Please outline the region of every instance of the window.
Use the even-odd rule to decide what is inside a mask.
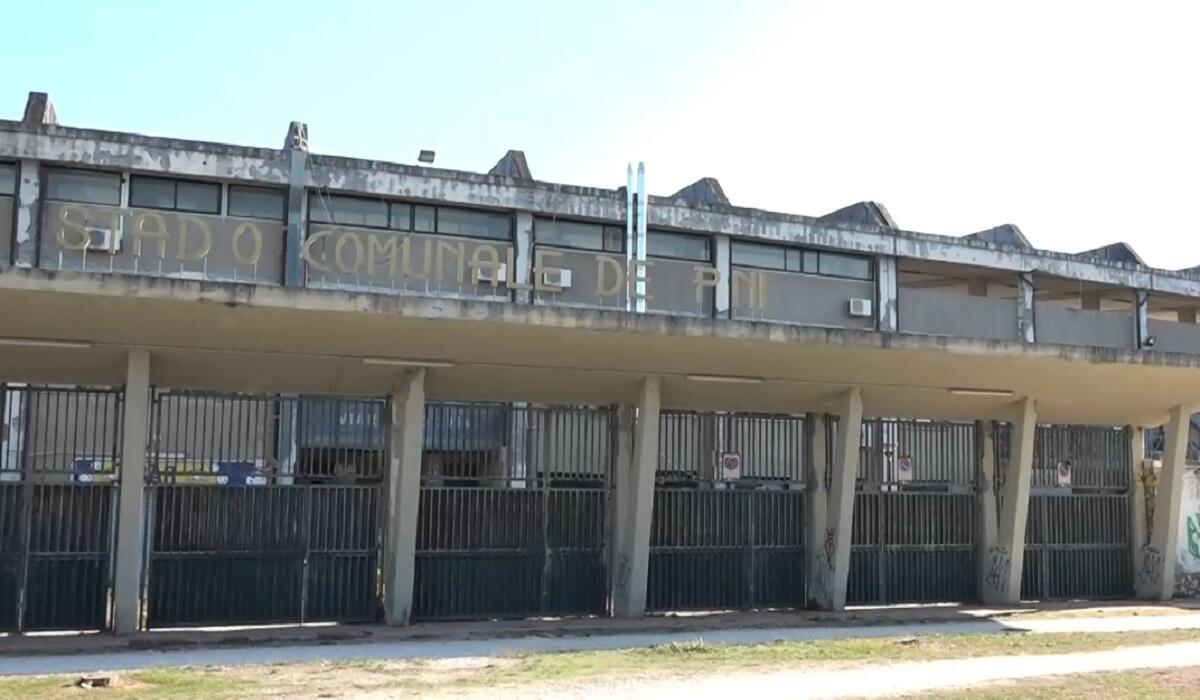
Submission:
[[[872,264],[870,258],[827,252],[735,241],[731,249],[731,262],[735,265],[846,278],[868,280],[872,279]]]
[[[390,228],[400,230],[410,230],[412,227],[412,214],[413,208],[411,204],[397,203],[391,203],[389,221]]]
[[[116,206],[121,204],[121,178],[120,174],[78,170],[47,170],[46,195],[47,199]]]
[[[0,164],[0,195],[11,195],[15,194],[16,184],[16,170],[15,166],[7,164]]]
[[[868,280],[872,279],[872,267],[870,259],[861,257],[822,252],[819,255],[819,273],[823,275]]]
[[[130,206],[185,211],[189,212],[215,214],[220,214],[220,185],[216,183],[197,182],[153,177],[133,176],[130,182]]]
[[[286,198],[283,191],[268,188],[238,185],[229,185],[229,215],[232,216],[278,220],[282,221],[285,217],[286,207]]]
[[[385,201],[335,195],[324,195],[315,192],[309,199],[309,220],[318,223],[330,223],[340,225],[387,228],[389,224],[389,214],[388,205]]]
[[[434,233],[435,217],[434,206],[414,206],[413,219],[413,231]]]
[[[736,265],[782,270],[786,270],[786,263],[785,248],[763,244],[735,242],[731,245],[731,264]]]
[[[622,252],[624,248],[624,231],[619,227],[568,221],[538,219],[535,223],[535,239],[537,243],[556,246],[608,252]]]
[[[647,252],[649,256],[706,262],[711,261],[710,246],[710,239],[706,237],[659,231],[647,231]]]
[[[512,218],[508,215],[438,207],[436,228],[439,234],[468,236],[504,240],[511,240]]]

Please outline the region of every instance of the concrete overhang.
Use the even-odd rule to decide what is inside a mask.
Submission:
[[[363,362],[363,357],[438,360],[454,366],[429,370],[429,396],[446,399],[485,399],[602,404],[633,400],[641,378],[652,374],[664,379],[664,404],[671,407],[777,412],[824,411],[848,385],[862,386],[868,414],[950,419],[1007,418],[1018,396],[1035,397],[1041,422],[1157,425],[1172,405],[1200,403],[1200,357],[1157,352],[1068,347],[803,327],[717,319],[696,319],[461,300],[264,287],[116,275],[93,275],[16,269],[0,272],[0,337],[85,341],[88,349],[0,345],[0,378],[10,381],[121,384],[126,347],[151,348],[155,384],[180,388],[280,392],[380,394],[389,392],[403,368]],[[695,375],[762,379],[760,383],[696,382]],[[1012,395],[952,394],[951,388],[1002,390]]]

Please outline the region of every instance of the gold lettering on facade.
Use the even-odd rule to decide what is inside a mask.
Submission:
[[[695,276],[694,278],[696,303],[700,305],[704,304],[704,290],[710,288],[715,290],[721,281],[721,274],[719,268],[703,266],[694,266]]]
[[[179,220],[179,232],[176,258],[180,261],[196,261],[205,260],[211,251],[213,240],[211,228],[207,222],[194,216],[180,215]],[[189,225],[194,225],[201,236],[201,245],[194,251],[188,253],[188,242],[190,229]]]
[[[357,234],[353,232],[346,231],[341,233],[335,245],[334,260],[338,269],[347,274],[359,274],[362,266],[365,261],[365,255],[364,244]],[[353,264],[347,263],[344,254],[348,243],[353,245],[354,253]]]
[[[82,251],[87,249],[90,240],[86,230],[88,215],[87,209],[81,206],[73,204],[65,204],[60,208],[58,216],[61,225],[56,235],[58,243],[64,250],[73,251]],[[76,221],[72,218],[71,213],[77,213],[81,221]],[[77,238],[68,238],[67,231],[72,232]]]
[[[135,216],[134,235],[134,257],[142,257],[143,241],[148,238],[152,239],[157,246],[159,259],[164,259],[169,238],[169,234],[164,216],[156,212],[145,212]],[[149,230],[146,225],[148,221],[154,223],[155,228]]]
[[[323,230],[310,235],[306,239],[301,248],[302,256],[308,265],[321,272],[328,273],[332,271],[328,266],[314,258],[312,251],[313,246],[318,242],[333,235],[333,231],[329,230]],[[324,246],[321,251],[325,252]]]
[[[423,262],[420,272],[415,272],[411,266],[413,237],[406,238],[402,246],[402,262],[403,274],[407,277],[418,280],[428,278],[431,272],[433,247],[431,243],[430,239],[422,239],[423,247]]]
[[[601,297],[608,297],[617,296],[620,292],[624,275],[621,261],[615,257],[607,255],[596,255],[597,267],[597,273],[596,296]],[[605,270],[611,271],[612,277],[611,285],[607,284],[608,275]]]
[[[263,234],[256,224],[249,222],[242,222],[235,230],[232,237],[232,254],[235,261],[240,264],[248,266],[256,266],[260,260],[263,246]],[[246,255],[242,248],[242,239],[247,234],[251,234],[252,250],[251,255]]]
[[[389,276],[394,278],[398,275],[400,260],[400,242],[401,238],[407,239],[407,236],[386,235],[382,236],[373,233],[368,235],[367,252],[367,274],[375,274],[378,256],[386,262]]]
[[[462,286],[464,282],[466,257],[465,244],[461,242],[449,242],[438,239],[436,245],[436,277],[438,281],[444,281],[443,266],[445,259],[445,253],[454,256],[456,260],[455,271],[457,285]]]
[[[732,306],[736,307],[741,306],[742,287],[747,285],[749,294],[748,307],[754,310],[765,310],[766,306],[765,300],[766,294],[766,277],[760,272],[751,272],[739,270],[733,270],[731,277],[731,288]]]
[[[562,287],[546,284],[545,279],[547,273],[559,272],[560,268],[552,268],[544,266],[546,258],[563,256],[562,252],[540,249],[535,252],[535,263],[532,271],[534,275],[534,288],[538,291],[563,291]]]
[[[502,281],[498,272],[501,265],[499,250],[492,244],[478,244],[472,251],[469,265],[473,272],[473,280],[480,280],[480,271],[488,271],[490,279],[490,283],[493,288],[498,287]],[[485,255],[488,259],[484,260]]]
[[[528,290],[533,288],[529,283],[519,281],[518,271],[515,262],[516,253],[515,248],[510,246],[506,249],[507,277],[507,285],[509,289],[516,290]]]

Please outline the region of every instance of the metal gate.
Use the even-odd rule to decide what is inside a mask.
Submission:
[[[863,420],[861,453],[853,516],[852,545],[847,601],[859,604],[914,602],[970,601],[975,599],[975,555],[977,459],[975,424],[884,419]]]
[[[805,466],[806,462],[805,421],[801,416],[664,411],[660,416],[659,455],[651,533],[647,599],[648,610],[799,608],[806,604],[805,546],[806,514]]]
[[[616,416],[611,408],[539,407],[499,404],[440,403],[427,405],[417,542],[413,616],[422,619],[466,619],[603,614],[607,611],[613,474],[616,451]]]
[[[330,621],[373,621],[379,616],[380,556],[384,518],[383,478],[389,420],[386,399],[226,395],[157,391],[153,400],[149,456],[147,504],[147,627],[206,624]]]
[[[116,496],[117,457],[121,443],[123,393],[119,390],[36,387],[0,384],[0,631],[108,629],[111,623],[110,594]]]
[[[1038,426],[1036,435],[1021,592],[1022,599],[1096,599],[1129,597],[1133,592],[1130,546],[1130,437],[1127,430],[1106,426]],[[1001,486],[1007,474],[1010,454],[1011,426],[1004,426],[997,433],[997,475]],[[1003,487],[997,486],[997,497],[1002,496]]]

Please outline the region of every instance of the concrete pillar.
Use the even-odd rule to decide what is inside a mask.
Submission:
[[[279,410],[275,449],[275,466],[276,482],[280,484],[293,484],[294,480],[299,453],[298,436],[298,412],[299,396],[292,394],[280,395]]]
[[[388,625],[408,625],[411,616],[415,569],[415,554],[425,417],[425,369],[417,369],[401,375],[391,399],[391,418],[388,469],[388,529],[385,540],[385,619]]]
[[[629,405],[622,405],[617,408],[617,440],[614,470],[614,523],[612,535],[614,546],[614,562],[619,562],[624,544],[631,540],[630,528],[634,520],[631,509],[634,502],[632,490],[634,484],[632,479],[633,469],[636,419],[636,407]],[[620,584],[621,567],[615,564],[610,570],[610,590],[614,591],[614,595]]]
[[[814,582],[813,601],[822,610],[842,610],[845,606],[850,563],[852,519],[861,440],[862,408],[861,388],[852,387],[838,398],[835,410],[838,420],[837,435],[834,447],[834,463],[827,510],[827,521],[821,540],[816,544],[819,548]]]
[[[1129,444],[1130,460],[1130,488],[1129,492],[1130,504],[1129,514],[1130,520],[1130,548],[1132,572],[1135,580],[1141,564],[1141,553],[1144,546],[1149,545],[1146,504],[1146,479],[1149,475],[1145,472],[1145,434],[1143,428],[1132,426],[1127,427],[1130,438]]]
[[[304,270],[301,257],[301,249],[305,233],[307,209],[306,196],[309,175],[308,168],[308,132],[307,125],[301,122],[291,122],[283,150],[288,152],[289,162],[288,202],[284,252],[284,285],[291,287],[299,287],[304,285]]]
[[[990,561],[990,554],[997,544],[998,519],[995,486],[995,421],[976,421],[976,439],[977,461],[979,465],[977,500],[977,511],[978,515],[976,551],[977,559],[977,595],[981,601],[986,597],[985,590]]]
[[[1135,582],[1137,598],[1155,600],[1170,600],[1174,591],[1182,486],[1190,426],[1191,407],[1176,406],[1171,409],[1168,422],[1165,426],[1163,464],[1155,492],[1153,514],[1148,543],[1140,548],[1140,562]]]
[[[1018,273],[1017,317],[1019,339],[1026,343],[1032,343],[1036,342],[1035,331],[1035,290],[1031,273]]]
[[[1134,290],[1134,297],[1135,329],[1135,334],[1133,339],[1135,348],[1143,348],[1150,334],[1148,322],[1149,318],[1148,293],[1144,290]]]
[[[532,293],[529,288],[532,284],[531,279],[532,274],[534,217],[531,212],[522,211],[516,213],[516,224],[514,246],[514,261],[515,271],[508,271],[508,278],[517,282],[519,287],[515,293],[515,302],[526,304],[532,303]]]
[[[629,470],[616,475],[618,485],[625,480],[625,487],[619,490],[618,498],[625,502],[618,504],[617,511],[625,522],[619,527],[623,538],[616,543],[616,580],[613,589],[613,616],[623,618],[638,618],[645,614],[651,524],[654,494],[654,482],[658,453],[661,382],[657,377],[651,377],[643,381],[639,394]]]
[[[114,579],[114,632],[119,635],[131,634],[139,630],[142,604],[141,580],[144,546],[144,516],[146,456],[149,442],[150,388],[151,359],[147,349],[135,348],[128,352],[123,409],[123,435],[119,467],[117,536],[115,550]]]
[[[1032,476],[1032,466],[1037,424],[1035,402],[1031,397],[1025,397],[1018,402],[1013,422],[1010,460],[1004,486],[1003,501],[999,514],[995,545],[990,548],[984,580],[982,602],[989,604],[1014,604],[1019,602],[1025,544],[1025,536]]]
[[[899,275],[897,258],[890,256],[879,256],[877,260],[877,308],[878,330],[885,332],[898,332],[898,301]]]
[[[827,448],[827,422],[824,414],[809,414],[806,419],[806,441],[808,449],[808,460],[806,476],[807,506],[808,519],[806,524],[809,542],[806,547],[807,601],[809,606],[818,604],[814,593],[817,589],[816,574],[819,568],[819,556],[822,550],[817,541],[821,533],[825,532],[827,526],[828,486],[826,479],[826,468],[828,463]]]
[[[715,265],[719,274],[719,282],[715,290],[715,317],[720,318],[730,318],[731,266],[731,240],[728,235],[718,234],[715,238]]]
[[[39,162],[34,160],[22,160],[19,164],[19,171],[15,201],[16,207],[13,259],[16,266],[30,268],[37,266],[37,238],[40,227],[40,218],[42,195],[41,170]]]

